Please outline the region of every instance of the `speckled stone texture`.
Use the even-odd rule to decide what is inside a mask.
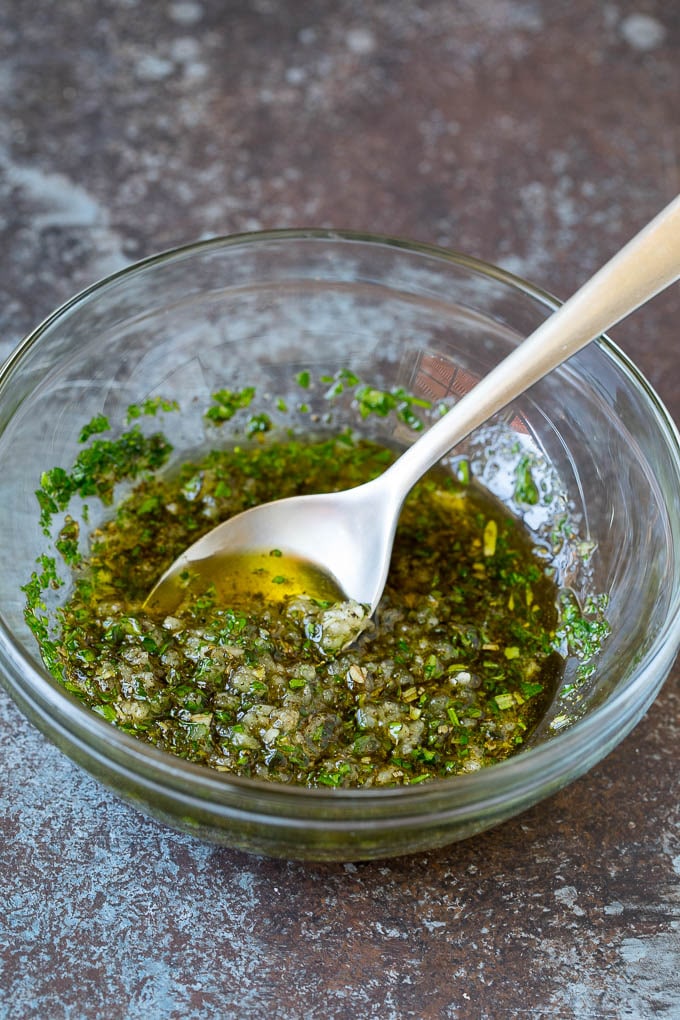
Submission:
[[[679,190],[680,6],[667,0],[543,0],[251,0],[93,0],[5,0],[0,8],[0,285],[1,355],[55,306],[100,276],[146,254],[204,236],[274,226],[325,225],[401,235],[454,247],[504,265],[564,297]],[[374,864],[318,866],[264,860],[210,847],[160,827],[119,802],[46,742],[0,694],[0,1016],[3,1020],[99,1018],[424,1018],[680,1017],[679,673],[677,668],[641,725],[598,767],[563,792],[493,832],[435,853]],[[680,418],[677,359],[680,294],[676,287],[613,332]]]

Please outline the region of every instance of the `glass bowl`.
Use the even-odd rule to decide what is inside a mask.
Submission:
[[[380,387],[402,386],[435,402],[452,402],[536,327],[557,305],[548,295],[495,267],[446,250],[379,237],[312,230],[260,233],[212,240],[150,258],[93,286],[53,314],[21,344],[0,370],[0,475],[3,481],[0,529],[3,569],[0,584],[0,670],[3,684],[27,717],[71,758],[140,810],[200,838],[262,854],[314,860],[358,860],[424,850],[471,836],[510,817],[558,790],[605,756],[645,713],[670,669],[680,642],[680,449],[677,431],[655,393],[633,365],[606,337],[592,344],[477,432],[453,456],[466,456],[475,475],[524,519],[555,564],[558,581],[582,602],[591,594],[607,593],[610,633],[588,677],[570,663],[561,692],[523,751],[505,762],[471,774],[426,784],[370,790],[310,789],[229,776],[171,757],[129,736],[83,706],[48,674],[24,620],[22,589],[45,547],[35,494],[43,469],[73,464],[82,426],[99,413],[122,426],[128,406],[156,396],[178,399],[183,411],[161,422],[179,460],[214,442],[202,417],[215,390],[255,385],[260,393],[288,394],[295,405],[294,378],[304,369],[319,377],[345,367]],[[532,506],[515,503],[512,479],[518,456],[530,456],[541,498]],[[295,411],[293,425],[304,429],[325,411],[323,394],[313,388],[304,394],[308,409]],[[414,435],[382,418],[370,426],[372,435],[393,442],[410,443]],[[358,424],[351,400],[335,407],[336,425]],[[91,500],[92,526],[108,512]]]

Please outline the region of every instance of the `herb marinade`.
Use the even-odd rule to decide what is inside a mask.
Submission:
[[[375,620],[349,649],[342,651],[343,608],[304,597],[221,606],[210,588],[185,600],[170,616],[155,616],[142,605],[156,579],[183,549],[216,523],[257,503],[299,493],[343,489],[377,476],[394,457],[393,451],[347,432],[308,440],[256,435],[269,431],[267,417],[252,416],[254,439],[239,447],[214,451],[170,476],[149,472],[163,443],[156,439],[140,455],[144,475],[110,520],[92,535],[86,558],[78,555],[78,524],[67,516],[57,546],[74,567],[75,590],[59,612],[59,635],[49,640],[34,609],[27,611],[52,673],[94,711],[131,734],[173,754],[222,771],[312,786],[371,786],[415,783],[466,772],[497,762],[520,748],[552,698],[564,665],[557,636],[557,590],[521,523],[482,490],[443,471],[431,472],[409,496],[399,524],[389,580]],[[67,504],[43,493],[43,513]],[[44,562],[42,575],[34,575],[34,587],[50,582]],[[223,417],[229,419],[235,410],[222,399]]]

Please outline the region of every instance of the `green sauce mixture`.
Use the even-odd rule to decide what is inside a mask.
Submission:
[[[260,502],[297,493],[347,488],[380,474],[395,454],[379,445],[345,434],[308,443],[293,439],[213,452],[168,478],[150,476],[139,483],[106,525],[93,534],[87,560],[78,566],[74,592],[60,613],[62,630],[53,652],[64,685],[112,723],[164,750],[219,770],[311,786],[368,786],[412,783],[469,771],[499,761],[520,748],[554,692],[564,662],[555,650],[556,592],[520,523],[477,487],[463,485],[443,472],[431,474],[412,492],[402,513],[386,593],[372,623],[361,606],[292,595],[273,601],[261,595],[224,603],[210,586],[198,593],[193,587],[170,615],[148,613],[141,606],[159,575],[188,544],[219,521]],[[356,622],[367,628],[346,651],[339,650]],[[285,573],[272,575],[284,587]]]
[[[370,787],[416,783],[468,772],[502,760],[520,749],[550,704],[563,675],[566,655],[588,664],[609,630],[600,612],[605,600],[597,596],[582,614],[572,594],[559,593],[543,552],[534,547],[524,525],[469,478],[467,462],[458,465],[458,475],[437,468],[418,484],[403,507],[385,594],[372,620],[362,605],[340,599],[273,547],[249,561],[246,574],[183,574],[170,604],[144,604],[156,581],[183,550],[222,520],[259,503],[301,493],[340,490],[374,478],[396,457],[394,451],[347,431],[302,439],[274,427],[269,414],[249,412],[255,388],[219,391],[204,418],[216,426],[245,415],[243,445],[217,449],[172,471],[164,470],[172,449],[162,432],[146,435],[136,419],[179,408],[158,397],[128,408],[128,430],[114,440],[100,437],[111,428],[104,415],[92,420],[79,437],[83,445],[70,472],[58,466],[43,474],[37,495],[42,528],[71,572],[71,590],[64,604],[48,609],[52,590],[63,586],[55,557],[44,553],[25,590],[25,615],[48,668],[63,686],[112,724],[164,751],[222,772],[314,787]],[[408,428],[423,428],[416,411],[429,405],[398,388],[387,393],[364,384],[345,370],[321,380],[329,401],[350,389],[361,418],[393,415]],[[109,520],[93,532],[83,553],[80,522],[69,514],[73,498],[82,499],[81,518],[87,522],[89,497],[113,506],[120,482],[135,483]],[[517,484],[527,504],[540,498],[525,458],[518,465]],[[309,372],[296,377],[303,390],[310,386]],[[595,667],[583,665],[583,678]]]

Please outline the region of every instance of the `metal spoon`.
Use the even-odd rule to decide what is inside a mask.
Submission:
[[[169,568],[147,598],[147,607],[163,607],[168,597],[176,603],[177,578],[182,572],[210,565],[209,558],[220,557],[220,566],[242,553],[276,551],[312,565],[335,581],[339,594],[375,609],[385,586],[398,516],[406,495],[422,475],[474,429],[587,344],[680,277],[680,199],[679,195],[581,288],[376,479],[349,490],[283,499],[252,508],[217,526],[188,548]]]

